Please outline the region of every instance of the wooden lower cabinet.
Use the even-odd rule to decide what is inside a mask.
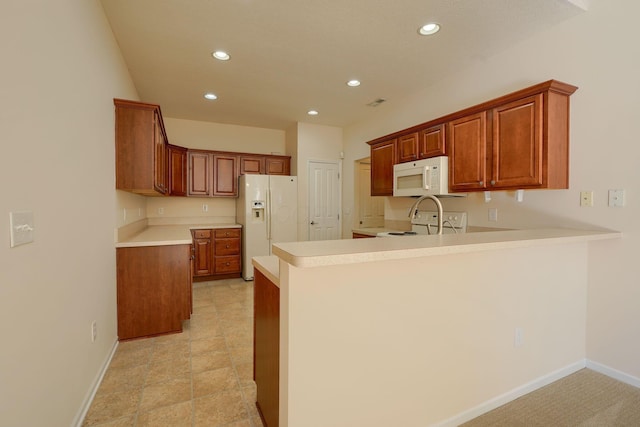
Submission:
[[[191,298],[191,256],[192,252],[191,245],[168,245],[166,246],[152,246],[117,248],[116,252],[117,272],[117,304],[118,338],[124,340],[181,332],[182,328],[182,321],[190,318],[192,305]]]
[[[194,277],[200,279],[204,279],[208,280],[222,278],[239,277],[242,270],[241,259],[241,234],[242,232],[240,228],[224,228],[220,229],[202,229],[192,230],[192,234],[194,243]]]
[[[265,427],[277,427],[279,423],[279,351],[280,301],[279,288],[257,269],[254,269],[254,373],[253,377],[257,387],[256,404]]]
[[[362,238],[375,238],[376,236],[354,232],[352,233],[352,237],[353,239]]]

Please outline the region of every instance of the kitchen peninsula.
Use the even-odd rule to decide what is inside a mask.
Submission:
[[[208,279],[231,276],[240,277],[239,238],[242,226],[235,224],[180,225],[156,225],[148,226],[145,220],[120,229],[116,244],[118,337],[121,341],[178,332],[182,332],[182,321],[190,318],[192,311],[192,276],[203,276]]]
[[[264,349],[255,348],[258,405],[268,426],[405,426],[410,427],[459,424],[585,366],[588,245],[622,237],[617,231],[586,231],[565,228],[274,244],[273,253],[277,258],[254,258],[254,267],[263,274],[260,285],[256,278],[256,341],[257,346],[265,343],[261,334],[275,324],[279,346],[266,353],[267,358],[277,357],[278,377],[269,379],[269,373],[260,369],[273,365],[274,360],[266,360]],[[279,400],[264,400],[264,388],[270,390]],[[279,298],[269,315],[269,298]]]

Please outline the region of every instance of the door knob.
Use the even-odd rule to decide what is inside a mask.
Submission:
[[[317,223],[315,221],[311,221],[310,223],[311,225],[315,225]]]

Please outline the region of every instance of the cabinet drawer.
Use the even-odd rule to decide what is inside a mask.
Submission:
[[[241,271],[240,260],[240,256],[224,256],[220,257],[215,257],[215,274],[224,273],[233,273]]]
[[[193,234],[194,238],[199,239],[207,239],[211,238],[212,230],[206,229],[202,230],[193,230]]]
[[[237,229],[216,229],[215,232],[215,238],[239,238],[240,236],[240,229],[235,228]]]
[[[216,239],[214,244],[215,248],[215,252],[214,252],[216,256],[225,255],[240,255],[240,239],[235,238],[233,239]]]

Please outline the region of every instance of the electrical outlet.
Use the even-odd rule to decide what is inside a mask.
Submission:
[[[616,190],[608,190],[608,207],[625,207],[625,190],[620,189]]]
[[[593,191],[582,191],[580,194],[580,206],[583,207],[593,207]]]
[[[488,211],[488,220],[492,222],[497,222],[498,218],[498,212],[497,208],[490,208]]]
[[[516,327],[514,333],[514,347],[519,347],[523,345],[524,335],[523,337],[523,332],[522,328],[518,327]]]
[[[164,213],[164,209],[165,208],[161,207],[159,208],[158,209],[158,215],[163,215]]]
[[[91,325],[91,341],[94,342],[96,341],[97,337],[97,321],[93,321]]]
[[[208,212],[208,206],[207,204],[203,204],[202,207],[202,211],[204,212]]]

